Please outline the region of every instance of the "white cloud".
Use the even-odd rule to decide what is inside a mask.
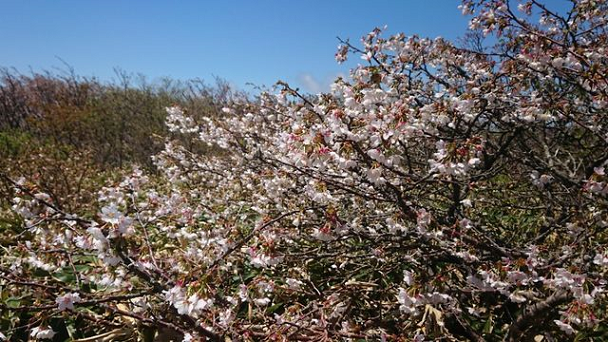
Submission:
[[[304,91],[309,93],[316,94],[330,91],[330,87],[337,77],[342,76],[343,78],[343,73],[331,74],[326,76],[320,80],[312,74],[308,73],[301,73],[297,78],[297,82],[299,86],[301,86]]]
[[[301,84],[305,91],[313,93],[318,93],[323,92],[322,85],[317,81],[313,75],[306,73],[304,74],[299,75],[298,80]]]

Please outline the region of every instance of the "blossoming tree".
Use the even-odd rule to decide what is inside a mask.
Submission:
[[[606,337],[606,278],[608,274],[607,206],[608,120],[608,2],[597,0],[575,0],[563,15],[534,0],[519,3],[494,0],[464,0],[461,10],[472,15],[471,27],[496,38],[496,46],[485,50],[460,48],[449,41],[399,35],[383,38],[380,28],[367,34],[359,47],[344,41],[335,57],[339,63],[353,55],[364,60],[346,79],[337,79],[330,93],[308,97],[280,82],[278,94],[262,94],[257,102],[235,100],[221,115],[197,118],[178,107],[168,108],[167,125],[180,139],[167,141],[165,150],[154,158],[161,175],[148,175],[137,169],[119,184],[99,191],[100,213],[89,217],[65,212],[28,180],[15,181],[15,210],[23,219],[23,228],[15,234],[15,243],[3,248],[1,276],[5,315],[13,317],[7,335],[25,322],[34,338],[75,335],[73,327],[88,320],[106,328],[89,334],[114,338],[139,335],[143,340],[385,340],[540,340]]]

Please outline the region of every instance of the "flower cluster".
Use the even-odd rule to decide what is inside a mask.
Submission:
[[[500,37],[495,46],[477,51],[444,40],[398,34],[384,39],[382,29],[375,29],[361,39],[361,48],[344,41],[335,57],[341,63],[352,53],[366,60],[344,79],[337,79],[329,93],[310,97],[280,82],[275,93],[262,93],[257,99],[235,98],[219,113],[194,120],[180,107],[168,108],[167,127],[178,136],[167,140],[164,150],[153,158],[158,172],[150,175],[136,168],[122,181],[99,191],[99,211],[92,217],[81,217],[64,212],[49,195],[38,192],[24,180],[15,183],[14,210],[23,218],[26,241],[8,249],[6,261],[16,265],[1,271],[5,279],[32,285],[38,304],[55,300],[56,312],[88,314],[80,307],[100,303],[103,311],[173,331],[185,340],[312,340],[483,339],[490,334],[509,341],[528,340],[538,335],[551,341],[575,334],[603,334],[607,301],[605,287],[608,274],[606,178],[608,138],[608,60],[606,56],[608,11],[607,1],[576,1],[567,20],[536,1],[525,1],[514,12],[509,1],[465,0],[461,9],[472,16],[471,27]],[[535,12],[540,12],[540,25],[532,23]]]

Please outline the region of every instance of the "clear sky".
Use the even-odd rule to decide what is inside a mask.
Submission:
[[[339,65],[333,60],[339,37],[356,42],[374,27],[388,25],[388,33],[403,32],[407,34],[454,39],[463,35],[469,19],[460,13],[457,0],[232,0],[203,1],[117,0],[0,0],[0,40],[3,46],[0,55],[0,67],[15,67],[21,72],[52,70],[63,67],[63,61],[72,66],[78,75],[95,76],[103,80],[113,80],[115,67],[131,73],[142,73],[152,80],[167,76],[178,79],[202,78],[212,83],[214,75],[223,78],[242,89],[250,90],[246,82],[268,86],[280,79],[310,92],[323,91],[338,74],[348,74],[349,65]]]

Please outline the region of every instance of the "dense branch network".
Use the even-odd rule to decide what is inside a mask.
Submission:
[[[608,35],[608,4],[604,1],[573,1],[571,11],[562,16],[534,0],[523,2],[515,9],[510,1],[466,0],[460,9],[473,16],[470,27],[501,38],[491,50],[461,48],[443,39],[428,39],[400,34],[385,39],[380,28],[363,37],[360,48],[343,40],[335,59],[341,63],[354,54],[365,63],[352,70],[349,78],[336,80],[330,93],[309,97],[281,82],[276,94],[263,93],[255,102],[236,98],[221,114],[196,119],[177,107],[168,108],[167,127],[181,138],[169,141],[153,161],[161,174],[153,176],[136,169],[119,184],[99,191],[99,214],[87,219],[65,213],[28,180],[17,180],[14,210],[24,219],[19,244],[4,249],[0,273],[2,286],[36,299],[26,305],[0,307],[12,311],[54,309],[31,320],[41,334],[57,314],[85,315],[83,308],[99,303],[95,318],[112,323],[127,316],[142,326],[168,330],[185,340],[380,340],[526,340],[538,336],[556,339],[606,335],[605,282],[608,270],[606,154],[608,147]],[[203,152],[190,149],[198,143],[207,147]]]

